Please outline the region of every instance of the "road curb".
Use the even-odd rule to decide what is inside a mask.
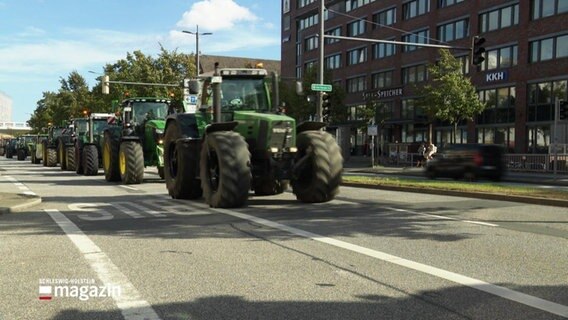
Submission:
[[[455,196],[488,200],[508,201],[531,204],[561,207],[568,207],[568,200],[537,198],[524,196],[520,196],[496,194],[477,192],[468,192],[451,190],[433,189],[429,189],[409,187],[386,186],[378,185],[373,185],[357,183],[349,183],[343,182],[341,186],[372,189],[376,189],[394,191],[410,192],[428,194],[450,196]]]
[[[34,196],[19,194],[14,196],[22,199],[19,202],[13,205],[7,206],[0,206],[0,215],[5,214],[21,212],[29,208],[37,205],[42,202],[42,198],[38,196]]]

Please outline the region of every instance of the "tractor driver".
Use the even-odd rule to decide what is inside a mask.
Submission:
[[[238,88],[234,85],[230,85],[224,88],[223,89],[223,106],[227,105],[234,109],[237,109],[241,107],[243,103],[243,101],[240,96]]]

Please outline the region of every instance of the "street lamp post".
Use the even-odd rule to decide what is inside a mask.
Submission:
[[[181,31],[184,33],[191,34],[196,36],[196,76],[199,76],[200,72],[200,64],[199,55],[200,57],[199,48],[199,36],[202,35],[211,35],[213,34],[209,32],[199,33],[199,28],[197,24],[196,27],[196,31],[194,32],[185,30]]]

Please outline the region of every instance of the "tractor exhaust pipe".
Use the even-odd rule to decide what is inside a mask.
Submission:
[[[212,81],[213,91],[213,97],[214,121],[215,123],[219,123],[222,121],[221,116],[221,84],[220,79],[218,80],[220,81]],[[219,68],[219,63],[215,62],[214,73],[213,75],[215,80],[216,77],[220,78]]]

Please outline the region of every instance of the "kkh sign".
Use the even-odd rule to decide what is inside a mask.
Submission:
[[[502,71],[487,73],[485,77],[486,82],[490,82],[503,81],[508,80],[508,72],[505,70]]]

